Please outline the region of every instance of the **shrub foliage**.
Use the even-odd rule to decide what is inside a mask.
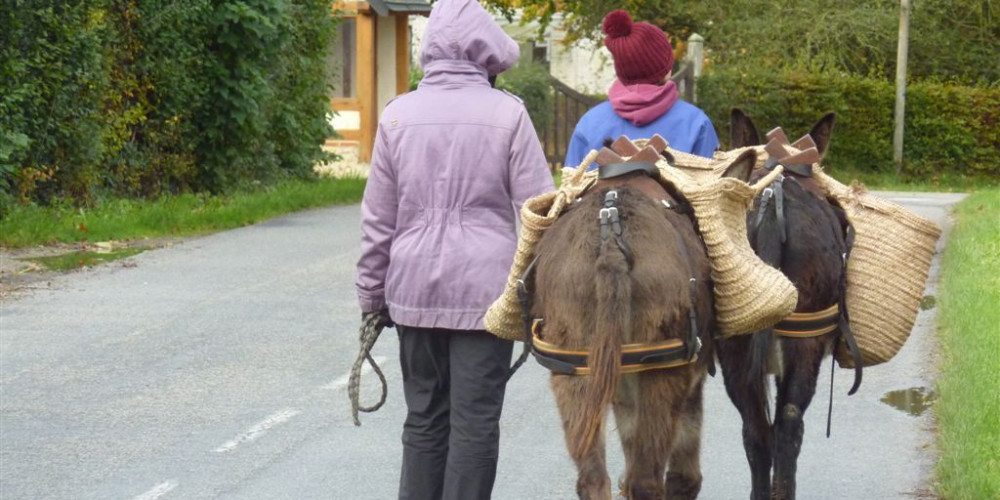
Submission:
[[[894,83],[883,79],[859,77],[837,73],[827,74],[792,70],[777,71],[724,70],[717,68],[698,81],[698,103],[712,119],[724,143],[728,141],[729,109],[740,106],[762,129],[781,125],[789,133],[805,133],[824,112],[834,111],[838,114],[834,135],[826,160],[834,169],[839,165],[875,171],[891,171],[894,167],[892,160],[893,115],[895,94]],[[1000,88],[962,86],[925,80],[908,84],[904,131],[904,175],[929,179],[941,174],[1000,179]]]
[[[325,76],[326,58],[336,27],[328,0],[0,0],[0,186],[4,204],[12,201],[50,203],[59,198],[85,205],[101,194],[153,197],[166,193],[193,191],[221,192],[252,183],[305,175],[322,154],[321,143],[333,133],[325,118],[329,103]]]
[[[541,136],[542,132],[552,121],[552,89],[550,85],[550,76],[547,69],[541,64],[535,62],[524,61],[498,76],[496,87],[517,96],[522,100],[528,112],[537,133]]]

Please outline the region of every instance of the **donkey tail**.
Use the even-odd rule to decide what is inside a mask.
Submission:
[[[583,410],[571,431],[573,436],[578,436],[573,454],[574,458],[581,458],[590,450],[602,425],[608,406],[612,403],[620,378],[621,347],[624,339],[628,337],[632,327],[631,318],[632,287],[629,272],[630,266],[624,253],[612,237],[601,243],[600,251],[596,261],[596,272],[595,281],[597,305],[594,341],[589,354],[590,373],[584,398]]]

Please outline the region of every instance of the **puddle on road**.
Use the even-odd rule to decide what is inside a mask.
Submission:
[[[881,399],[881,402],[913,416],[919,416],[926,410],[931,407],[936,397],[935,391],[923,387],[915,387],[907,389],[887,392]]]
[[[57,271],[65,271],[85,267],[90,267],[100,263],[122,259],[133,256],[149,249],[145,247],[132,247],[114,250],[94,251],[80,251],[59,255],[47,257],[38,257],[26,259],[35,264],[40,265],[47,269]]]

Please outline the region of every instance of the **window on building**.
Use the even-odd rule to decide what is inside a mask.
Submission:
[[[531,53],[532,61],[542,65],[547,68],[549,67],[549,45],[547,41],[532,41],[531,44],[532,48]]]
[[[338,29],[337,36],[328,59],[328,63],[331,68],[330,78],[328,82],[332,89],[332,98],[357,98],[356,87],[357,67],[356,18],[344,18]]]

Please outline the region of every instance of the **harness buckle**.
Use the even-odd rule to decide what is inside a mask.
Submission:
[[[618,194],[616,190],[611,190],[606,193],[605,200],[605,207],[610,207],[614,205],[614,202],[618,200]]]
[[[604,208],[600,209],[599,213],[599,217],[601,228],[601,236],[602,240],[606,239],[609,235],[609,228],[617,236],[621,236],[622,232],[618,208],[615,205],[618,200],[618,193],[615,189],[607,192],[605,197]]]
[[[602,208],[599,212],[599,218],[601,225],[608,225],[611,214],[611,210],[614,210],[614,208],[608,209],[610,208]]]

